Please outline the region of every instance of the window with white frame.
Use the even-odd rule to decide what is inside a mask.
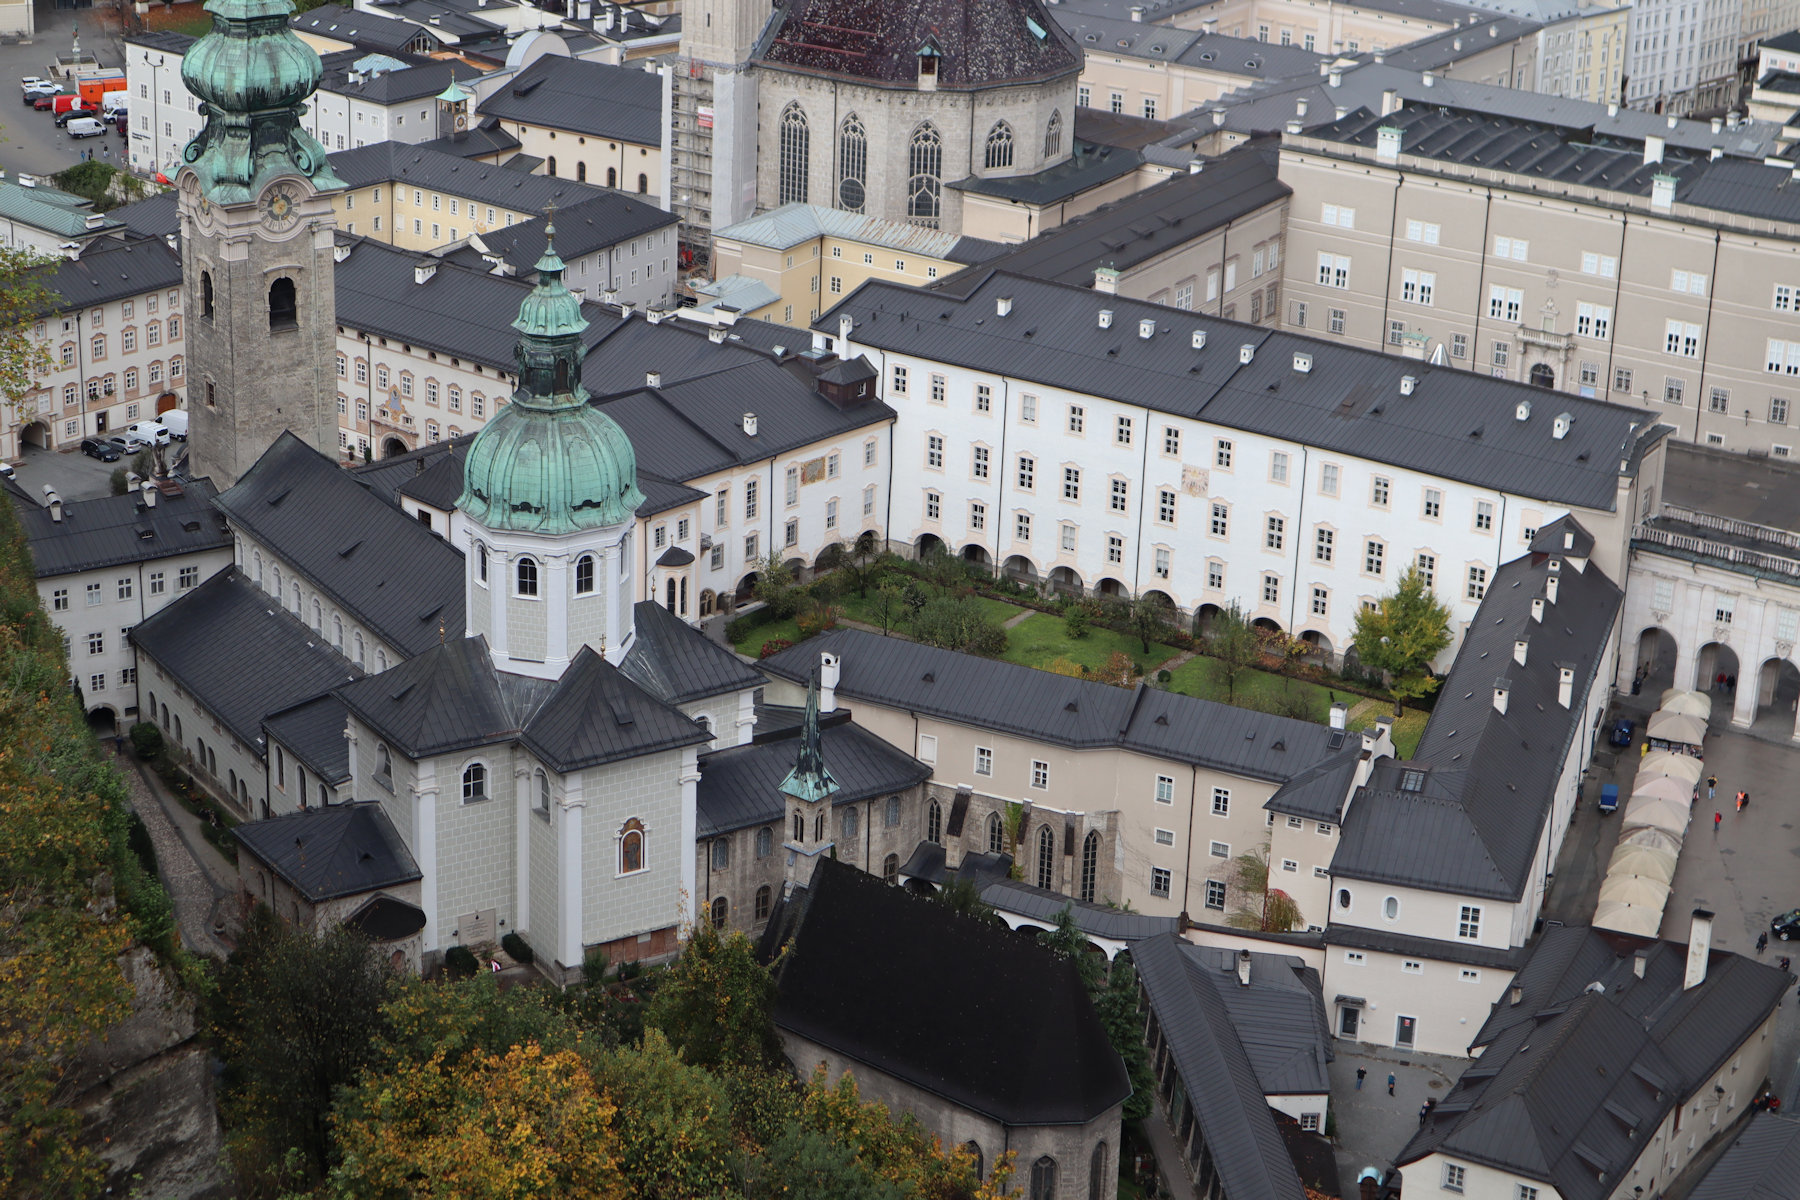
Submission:
[[[1229,509],[1227,504],[1223,502],[1214,502],[1211,506],[1211,516],[1210,531],[1213,536],[1222,537],[1228,536],[1229,524]]]
[[[1673,292],[1703,297],[1706,293],[1707,275],[1676,269],[1672,269],[1670,287]]]
[[[1265,603],[1272,604],[1278,604],[1280,599],[1280,579],[1278,575],[1270,573],[1263,576],[1262,598]]]
[[[993,776],[993,752],[991,748],[978,746],[975,750],[974,769],[976,776]]]
[[[1691,358],[1698,357],[1701,331],[1699,325],[1675,320],[1670,320],[1665,322],[1665,353]]]
[[[1205,907],[1210,910],[1221,911],[1225,909],[1227,897],[1227,883],[1217,880],[1207,880],[1205,887]],[[1155,873],[1153,870],[1153,881]]]
[[[1167,548],[1160,547],[1155,549],[1153,558],[1154,564],[1154,572],[1157,577],[1165,580],[1171,577],[1171,551]]]
[[[1459,1193],[1464,1190],[1466,1175],[1465,1167],[1452,1163],[1444,1163],[1442,1189]]]
[[[1480,906],[1462,905],[1460,911],[1457,935],[1459,939],[1470,940],[1479,940],[1482,912]]]
[[[1048,789],[1049,767],[1047,762],[1040,760],[1033,760],[1031,764],[1031,788],[1038,790]]]
[[[1285,524],[1284,518],[1277,516],[1271,516],[1266,519],[1265,548],[1278,551],[1283,549]]]
[[[1467,599],[1478,600],[1484,598],[1487,581],[1487,569],[1482,566],[1472,566],[1468,568],[1465,594]]]
[[[1435,223],[1429,223],[1415,219],[1408,219],[1406,223],[1406,240],[1432,245],[1437,245],[1440,241],[1440,226]]]
[[[1020,513],[1015,515],[1015,540],[1028,543],[1031,539],[1032,528],[1031,524],[1032,519],[1030,514]]]
[[[1107,540],[1107,561],[1112,564],[1122,564],[1123,558],[1123,539],[1120,535],[1109,534]]]
[[[1271,482],[1284,484],[1288,482],[1289,466],[1289,454],[1282,451],[1272,451],[1270,457],[1269,478]]]
[[[1348,229],[1353,229],[1355,221],[1355,209],[1334,204],[1323,204],[1320,223],[1330,226]]]
[[[1581,257],[1581,270],[1583,274],[1596,275],[1605,278],[1615,278],[1617,271],[1617,258],[1612,256],[1604,256],[1594,253],[1584,252]]]
[[[1215,559],[1210,559],[1207,564],[1207,586],[1209,590],[1218,591],[1224,588],[1224,565],[1222,561]]]
[[[1529,245],[1528,240],[1496,236],[1493,241],[1493,253],[1495,257],[1506,258],[1522,262],[1528,260]]]
[[[1435,273],[1415,270],[1409,268],[1402,271],[1402,299],[1407,302],[1416,303],[1426,306],[1432,306],[1435,287]]]
[[[1596,305],[1580,301],[1577,306],[1576,332],[1579,336],[1590,337],[1600,340],[1606,340],[1609,336],[1613,309],[1609,306]]]
[[[1211,792],[1211,813],[1216,816],[1229,816],[1231,795],[1230,789],[1215,786]]]
[[[1337,255],[1321,252],[1318,256],[1318,283],[1323,286],[1339,289],[1347,289],[1350,260],[1347,256]]]
[[[1490,289],[1488,312],[1489,317],[1514,322],[1520,321],[1523,297],[1521,290],[1507,288],[1494,284]]]
[[[1154,798],[1157,803],[1164,804],[1173,804],[1175,782],[1172,776],[1158,775],[1155,782]]]
[[[1128,512],[1129,496],[1129,482],[1124,479],[1112,479],[1110,489],[1110,507],[1112,511],[1121,513]]]

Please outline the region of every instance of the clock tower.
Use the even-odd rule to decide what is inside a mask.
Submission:
[[[285,429],[333,457],[339,454],[335,367],[334,218],[331,193],[344,186],[329,166],[324,148],[299,124],[303,103],[315,90],[322,72],[318,56],[288,28],[291,0],[208,0],[213,29],[189,49],[181,66],[184,85],[198,98],[205,125],[185,149],[177,181],[189,343],[187,380],[192,475],[209,476],[221,490],[231,486]]]

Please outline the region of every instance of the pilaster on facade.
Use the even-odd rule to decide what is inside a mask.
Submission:
[[[557,962],[565,968],[578,968],[584,960],[583,823],[586,804],[579,777],[571,777],[568,782],[568,790],[557,809],[558,895],[558,933]]]

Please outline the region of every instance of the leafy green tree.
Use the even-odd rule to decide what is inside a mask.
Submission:
[[[792,572],[777,552],[772,551],[756,561],[755,568],[757,577],[753,590],[755,598],[765,603],[774,617],[779,620],[792,617],[798,612],[805,597]]]
[[[1408,567],[1400,578],[1396,591],[1381,600],[1375,608],[1357,611],[1351,643],[1364,666],[1381,672],[1394,699],[1396,717],[1402,714],[1404,700],[1429,695],[1439,684],[1429,670],[1430,663],[1450,644],[1449,610],[1433,593],[1416,567]]]
[[[377,1056],[376,1037],[384,1028],[383,1006],[388,997],[390,974],[365,937],[338,926],[318,935],[289,926],[264,907],[257,908],[237,949],[223,968],[208,1014],[209,1037],[226,1066],[222,1104],[239,1168],[267,1183],[314,1184],[323,1178],[334,1154],[330,1114],[336,1091],[351,1084]],[[277,1180],[283,1161],[291,1165],[292,1179]]]
[[[878,584],[869,612],[886,636],[901,622],[907,612],[904,587],[897,579],[890,577]]]
[[[872,532],[866,531],[854,539],[839,543],[836,557],[837,569],[845,579],[846,590],[854,589],[860,598],[867,599],[870,588],[881,574],[885,564],[879,540]]]
[[[536,1044],[551,1052],[571,1048],[578,1042],[577,1029],[556,1003],[553,990],[537,988],[500,989],[497,976],[484,970],[466,980],[425,980],[414,977],[396,978],[382,1010],[382,1027],[374,1046],[376,1070],[394,1070],[406,1063],[418,1064],[438,1056],[446,1068],[454,1069],[467,1054],[501,1057],[517,1047]]]
[[[1240,906],[1227,917],[1227,924],[1236,928],[1283,932],[1304,927],[1305,919],[1296,902],[1287,892],[1270,886],[1270,847],[1266,844],[1234,858],[1232,866],[1232,882],[1240,893]]]
[[[741,1184],[746,1200],[781,1197],[793,1200],[902,1200],[907,1195],[895,1182],[875,1176],[859,1159],[855,1145],[793,1122],[765,1144],[762,1155],[749,1158]]]
[[[764,1068],[780,1062],[780,1045],[774,1031],[772,1013],[775,985],[770,970],[757,961],[753,945],[742,932],[720,933],[704,920],[696,927],[683,952],[652,999],[645,1017],[647,1025],[660,1031],[689,1064],[706,1068]]]
[[[912,631],[919,640],[929,645],[980,654],[995,655],[1004,650],[1006,642],[1005,631],[988,613],[977,598],[970,596],[953,597],[941,594],[927,599],[912,617]]]
[[[686,1062],[657,1028],[649,1028],[640,1046],[605,1050],[592,1057],[593,1076],[618,1109],[612,1125],[617,1132],[616,1160],[632,1197],[656,1197],[660,1200],[711,1200],[729,1194],[737,1152],[728,1093],[715,1075]]]
[[[1167,601],[1159,594],[1145,593],[1132,602],[1128,611],[1128,620],[1131,632],[1140,639],[1143,654],[1149,654],[1152,642],[1167,636],[1174,613]]]
[[[933,892],[930,898],[962,915],[992,922],[999,919],[993,907],[982,899],[979,891],[970,880],[956,877]]]
[[[1135,972],[1127,958],[1116,959],[1109,974],[1103,956],[1091,950],[1087,936],[1075,925],[1071,906],[1065,906],[1057,916],[1055,929],[1040,937],[1040,943],[1072,961],[1112,1045],[1123,1061],[1134,1090],[1122,1114],[1124,1121],[1139,1121],[1149,1113],[1155,1086],[1150,1070],[1141,1021],[1138,1017]]]
[[[15,423],[22,426],[35,419],[34,406],[28,398],[40,379],[55,368],[48,342],[35,337],[35,321],[61,304],[61,297],[48,287],[49,270],[55,260],[34,251],[17,247],[0,247],[0,393]]]
[[[1207,652],[1219,662],[1219,672],[1227,687],[1227,702],[1235,702],[1235,688],[1242,677],[1255,668],[1261,658],[1261,643],[1257,633],[1235,600],[1214,618],[1207,635]]]

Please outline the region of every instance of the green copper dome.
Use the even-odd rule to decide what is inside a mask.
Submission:
[[[210,0],[204,7],[213,17],[212,30],[193,45],[182,59],[182,81],[199,100],[207,123],[183,151],[184,161],[196,172],[204,196],[216,203],[231,204],[253,200],[269,180],[281,175],[302,175],[322,191],[343,186],[328,165],[325,148],[300,127],[300,105],[315,92],[322,71],[319,56],[287,26],[295,6],[288,0]]]
[[[637,486],[634,448],[618,424],[590,404],[579,377],[585,350],[580,334],[587,328],[578,300],[562,282],[564,265],[553,249],[554,226],[546,225],[547,247],[537,266],[539,281],[523,302],[514,326],[522,334],[515,351],[520,385],[510,400],[471,443],[464,468],[464,490],[457,506],[485,528],[556,535],[631,521],[644,498]]]

